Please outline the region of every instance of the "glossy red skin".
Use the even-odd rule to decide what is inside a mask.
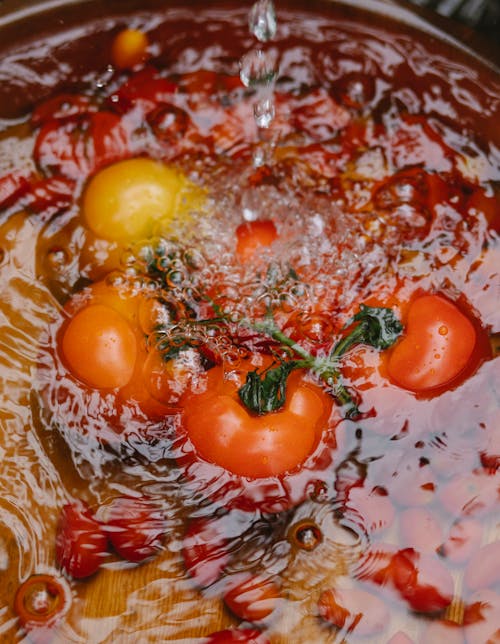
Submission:
[[[176,84],[160,76],[157,70],[152,67],[147,66],[134,74],[119,88],[115,94],[118,100],[110,101],[110,108],[118,110],[121,114],[137,107],[144,115],[146,115],[163,103],[170,103],[173,95],[177,89]]]
[[[358,574],[360,578],[368,580],[379,586],[384,587],[404,600],[413,611],[430,614],[442,612],[452,601],[454,589],[453,577],[444,564],[436,557],[428,555],[422,555],[412,548],[396,550],[391,546],[379,546],[374,548],[366,554],[363,567]]]
[[[246,262],[250,260],[262,249],[271,245],[277,239],[278,235],[274,222],[271,220],[257,220],[246,222],[239,225],[236,230],[236,237],[237,241],[236,248],[236,252],[238,259],[242,262]]]
[[[475,348],[477,335],[473,324],[458,308],[454,303],[439,295],[423,295],[412,302],[409,309],[404,334],[391,351],[388,361],[388,372],[391,380],[401,387],[418,393],[451,386],[466,368]]]
[[[131,497],[124,496],[116,498],[112,501],[107,513],[105,531],[114,550],[123,558],[134,563],[139,563],[158,554],[161,550],[166,531],[166,523],[160,509],[155,502],[146,497]]]
[[[12,172],[0,178],[0,209],[6,208],[16,202],[16,200],[28,191],[30,185],[28,176],[27,176],[21,172]]]
[[[224,595],[224,601],[229,610],[235,615],[243,620],[253,622],[259,622],[268,618],[276,610],[281,594],[280,589],[276,582],[271,579],[256,576],[252,576],[243,579],[232,586]]]
[[[63,507],[60,516],[56,536],[56,561],[67,574],[76,579],[82,579],[93,575],[107,558],[108,554],[108,547],[107,537],[100,524],[93,516],[88,505],[81,501],[76,501]]]
[[[246,628],[248,629],[228,629],[212,633],[205,639],[202,640],[203,644],[230,644],[234,643],[249,644],[270,644],[270,642],[260,630]]]
[[[384,631],[390,620],[389,610],[383,600],[371,593],[361,589],[352,588],[340,589],[336,588],[322,591],[318,604],[318,609],[321,617],[340,629],[346,628],[348,632],[358,636],[375,636]]]
[[[257,509],[266,512],[276,513],[291,507],[305,499],[310,482],[330,477],[327,469],[331,463],[333,451],[336,447],[333,429],[335,418],[330,418],[332,401],[328,401],[328,413],[324,413],[323,418],[317,425],[317,445],[303,463],[299,463],[293,470],[287,471],[280,475],[253,477],[235,474],[215,463],[206,461],[198,452],[189,435],[189,426],[179,428],[179,444],[182,444],[181,456],[176,460],[184,469],[188,486],[208,496],[215,502],[220,503],[228,509],[236,508],[251,512]],[[194,411],[197,404],[196,412],[206,425],[211,413],[209,404],[218,387],[220,367],[207,371],[208,378],[215,378],[214,390],[209,383],[204,394],[198,395],[187,395],[181,402],[182,408]],[[232,397],[235,393],[235,382],[223,385],[229,387]],[[289,383],[301,375],[297,373],[291,375]],[[250,433],[249,439],[253,438]]]
[[[190,523],[184,537],[182,551],[184,561],[187,571],[196,584],[202,587],[208,586],[221,577],[230,557],[228,549],[228,542],[225,536],[221,522],[211,518],[197,518]]]
[[[87,114],[92,113],[97,111],[97,107],[88,96],[78,94],[62,93],[48,99],[37,105],[31,115],[31,123],[33,127],[38,127],[53,119],[61,121],[76,119]]]

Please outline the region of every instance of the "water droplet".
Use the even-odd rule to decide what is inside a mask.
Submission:
[[[103,73],[96,79],[95,84],[96,89],[100,90],[105,88],[111,80],[113,76],[115,71],[113,65],[107,65]]]
[[[274,5],[272,0],[257,0],[251,8],[249,16],[249,28],[251,33],[261,42],[266,42],[274,38],[277,30],[277,23]]]
[[[59,269],[65,266],[69,262],[69,258],[67,253],[65,249],[58,247],[54,247],[49,250],[47,254],[47,259],[49,264],[52,269]]]
[[[256,123],[259,128],[269,128],[273,120],[275,115],[275,111],[274,102],[272,98],[268,97],[258,101],[254,106],[254,115]]]
[[[247,87],[269,86],[273,83],[278,73],[276,57],[273,52],[265,52],[260,49],[256,49],[249,52],[242,57],[240,61],[240,78],[243,84]]]
[[[305,519],[290,527],[288,537],[292,545],[307,551],[311,551],[321,543],[323,536],[320,528],[316,524],[315,522],[309,519]]]

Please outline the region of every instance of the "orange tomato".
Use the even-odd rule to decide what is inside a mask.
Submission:
[[[454,381],[466,367],[474,351],[476,343],[476,332],[472,323],[453,302],[440,295],[425,295],[414,300],[409,309],[405,334],[392,351],[388,361],[388,373],[393,382],[406,389],[416,392],[422,392],[445,386]]]
[[[121,69],[131,68],[146,60],[149,42],[146,34],[140,30],[128,28],[119,32],[112,43],[111,56],[112,64]]]

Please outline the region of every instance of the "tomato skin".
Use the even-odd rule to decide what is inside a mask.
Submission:
[[[256,254],[260,250],[271,245],[277,239],[278,235],[276,227],[272,220],[257,220],[246,222],[239,225],[236,230],[236,236],[237,240],[236,249],[236,254],[240,262],[244,263],[252,259]]]
[[[246,629],[227,629],[210,634],[207,638],[203,639],[203,644],[230,644],[234,643],[249,644],[270,644],[269,640],[263,635],[261,631],[254,629],[244,628]]]
[[[84,308],[71,319],[62,338],[62,353],[73,374],[88,385],[100,389],[110,389],[122,387],[130,381],[133,373],[137,355],[137,343],[135,333],[127,320],[119,313],[112,308],[101,304],[94,304]]]
[[[114,549],[122,558],[135,563],[139,563],[158,554],[161,550],[166,530],[166,522],[159,507],[150,499],[146,497],[134,497],[122,496],[114,499],[111,503],[106,515],[106,521],[105,530]]]
[[[409,310],[405,334],[392,350],[388,360],[388,372],[392,381],[404,388],[414,392],[424,392],[448,385],[454,381],[466,367],[473,353],[476,343],[476,331],[471,321],[450,301],[439,295],[425,295],[413,300]]]
[[[251,576],[240,581],[227,591],[224,596],[224,601],[226,605],[232,613],[241,619],[252,622],[259,622],[265,620],[276,610],[281,594],[280,590],[276,582],[271,579],[255,576]]]
[[[68,609],[71,603],[71,592],[65,580],[48,574],[33,574],[18,587],[14,599],[13,607],[23,628],[30,631],[41,627],[50,628],[61,618]]]
[[[390,618],[389,611],[384,602],[373,594],[364,590],[353,588],[342,589],[336,588],[326,590],[321,593],[318,603],[319,614],[324,619],[340,629],[346,628],[349,633],[353,632],[355,636],[367,636],[382,633],[386,628]]]
[[[131,68],[145,61],[147,57],[147,51],[149,43],[146,34],[140,30],[128,28],[123,30],[117,34],[112,44],[111,55],[111,59],[114,66],[121,69]]]
[[[59,518],[56,536],[56,561],[67,574],[76,579],[82,579],[93,575],[99,568],[108,556],[107,543],[107,537],[100,524],[94,517],[88,505],[82,501],[64,505]]]
[[[184,562],[188,573],[199,586],[204,587],[209,586],[220,578],[229,560],[228,543],[220,524],[217,520],[205,518],[198,518],[191,521],[184,536],[182,551]]]
[[[30,183],[27,176],[21,172],[12,172],[0,178],[0,209],[6,208],[13,204],[20,197],[28,191]]]
[[[286,403],[281,410],[260,416],[251,415],[239,400],[237,390],[244,382],[243,377],[255,367],[247,363],[239,370],[240,380],[238,384],[233,380],[225,380],[224,366],[213,367],[207,374],[207,387],[204,393],[188,395],[183,402],[182,424],[197,453],[204,459],[216,464],[234,474],[245,477],[258,478],[281,475],[302,464],[317,446],[322,431],[325,427],[331,411],[331,400],[323,390],[305,381],[302,374],[295,372],[290,375],[287,386]]]
[[[31,116],[31,123],[33,127],[38,127],[51,120],[55,119],[59,121],[73,120],[75,119],[97,111],[97,106],[92,103],[89,97],[80,94],[62,93],[48,99],[37,105]]]

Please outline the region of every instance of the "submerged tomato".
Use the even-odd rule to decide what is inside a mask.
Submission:
[[[56,561],[67,574],[76,579],[85,578],[95,573],[108,556],[107,543],[107,538],[100,524],[94,517],[88,505],[81,501],[64,505],[60,515],[56,537]]]
[[[133,374],[137,353],[137,344],[135,334],[129,322],[119,313],[112,308],[101,304],[96,304],[85,307],[72,318],[64,333],[62,340],[62,352],[73,374],[90,386],[101,389],[122,387],[128,383]]]
[[[364,590],[352,588],[340,589],[336,588],[323,591],[318,602],[319,612],[322,618],[340,629],[345,628],[349,633],[353,632],[355,636],[373,636],[384,631],[390,619],[389,610],[382,600],[373,594]]]
[[[388,372],[392,380],[401,387],[416,392],[423,392],[448,385],[465,369],[473,353],[476,342],[476,332],[472,323],[459,309],[454,303],[439,295],[426,295],[416,299],[410,306],[405,334],[392,351],[388,363]]]
[[[166,530],[166,522],[159,507],[150,499],[146,497],[139,498],[123,496],[114,499],[110,506],[106,519],[105,530],[114,549],[121,557],[136,564],[159,553],[161,549]]]
[[[237,243],[236,248],[236,253],[240,261],[244,262],[248,261],[260,250],[272,244],[278,236],[274,222],[271,220],[254,220],[256,221],[246,222],[239,225],[236,230]]]
[[[280,588],[274,580],[256,576],[251,576],[244,579],[232,587],[224,596],[224,602],[231,612],[241,619],[252,622],[258,622],[264,620],[274,612],[278,605],[279,600],[281,596]]]
[[[206,390],[201,393],[188,395],[183,402],[182,424],[198,455],[207,461],[218,465],[232,473],[244,477],[259,478],[281,475],[299,466],[312,454],[319,442],[322,432],[326,429],[332,406],[331,397],[319,387],[306,381],[301,373],[293,372],[288,379],[285,405],[280,410],[262,415],[253,414],[239,400],[238,389],[243,383],[247,373],[256,368],[247,362],[229,378],[222,366],[217,366],[208,371]]]
[[[230,558],[227,539],[221,523],[216,519],[198,518],[191,521],[184,536],[182,552],[185,565],[189,574],[199,586],[206,587],[219,579]]]

